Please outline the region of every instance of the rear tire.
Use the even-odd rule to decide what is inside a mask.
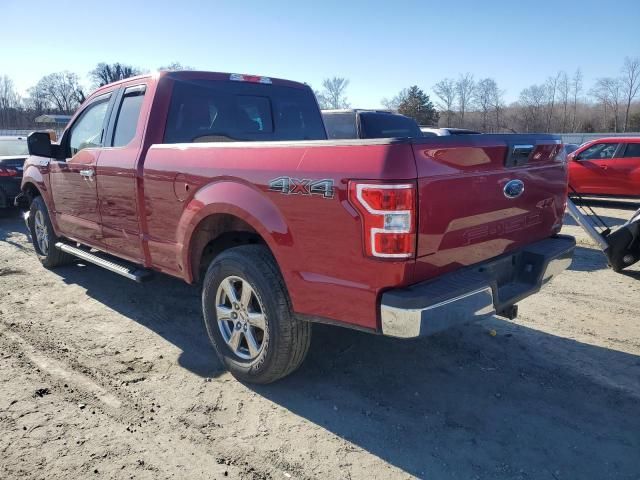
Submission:
[[[52,226],[46,205],[41,196],[36,196],[31,203],[28,223],[33,245],[36,253],[42,265],[48,268],[52,268],[70,263],[73,259],[71,256],[55,248],[55,244],[62,239],[56,236]]]
[[[205,326],[210,340],[221,361],[234,377],[245,382],[263,384],[271,383],[288,375],[301,365],[309,349],[311,336],[311,324],[297,319],[292,313],[286,288],[273,256],[266,247],[258,245],[246,245],[227,250],[214,259],[207,270],[203,283],[202,302]]]

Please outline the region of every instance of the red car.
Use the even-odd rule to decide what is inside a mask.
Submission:
[[[613,137],[599,139],[586,143],[568,156],[569,164],[569,184],[577,193],[584,194],[620,196],[630,197],[635,196],[640,196],[640,137]]]
[[[30,209],[28,221],[36,252],[45,268],[55,268],[75,256],[134,280],[143,280],[152,269],[202,286],[202,306],[206,330],[219,356],[235,377],[265,384],[287,375],[300,365],[309,347],[312,322],[330,323],[397,337],[414,337],[496,314],[514,318],[518,301],[534,293],[570,264],[575,239],[559,235],[566,203],[567,173],[559,138],[551,135],[471,135],[444,137],[328,140],[313,90],[303,84],[264,77],[201,72],[163,72],[158,75],[132,78],[100,88],[88,99],[70,123],[59,144],[52,144],[46,134],[31,134],[22,187],[23,197]]]

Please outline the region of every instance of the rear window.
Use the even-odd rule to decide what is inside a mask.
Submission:
[[[417,123],[411,118],[400,115],[385,113],[376,113],[362,112],[360,116],[362,134],[361,138],[382,138],[405,137],[421,137],[423,136]]]
[[[310,89],[305,89],[245,82],[202,80],[178,80],[174,85],[165,132],[164,143],[243,141],[306,140],[317,140],[326,139],[326,134],[315,99]]]
[[[323,118],[327,133],[329,139],[353,139],[358,138],[356,123],[356,116],[355,112],[343,112],[339,113],[323,112]]]

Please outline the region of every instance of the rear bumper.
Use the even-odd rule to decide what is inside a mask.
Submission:
[[[390,290],[382,294],[380,312],[382,333],[389,336],[407,338],[429,335],[456,325],[480,320],[497,314],[513,318],[517,302],[538,291],[547,282],[570,266],[576,239],[569,236],[559,235],[533,244],[478,264],[406,288]]]

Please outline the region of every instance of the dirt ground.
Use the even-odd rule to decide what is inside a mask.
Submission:
[[[640,267],[622,275],[608,269],[604,258],[571,221],[564,230],[578,236],[579,244],[572,267],[544,290],[520,304],[520,317],[513,322],[497,318],[414,341],[400,341],[333,327],[315,326],[311,352],[302,368],[284,381],[265,387],[245,386],[223,371],[205,337],[199,309],[199,292],[178,280],[160,275],[142,286],[92,266],[70,266],[49,272],[40,266],[27,239],[20,217],[0,218],[0,478],[273,479],[301,478],[342,479],[450,478],[467,479],[640,479]],[[630,210],[598,208],[612,224],[630,217]]]

